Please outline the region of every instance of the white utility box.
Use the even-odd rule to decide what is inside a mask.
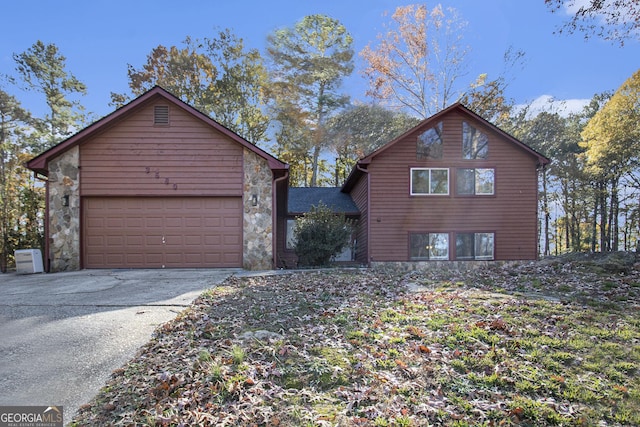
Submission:
[[[23,274],[42,273],[44,270],[42,256],[40,249],[23,249],[14,251],[17,274]]]

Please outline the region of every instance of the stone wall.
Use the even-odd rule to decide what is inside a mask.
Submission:
[[[245,148],[244,154],[243,229],[243,268],[250,270],[264,270],[273,268],[273,214],[273,175],[267,161]]]
[[[49,161],[49,174],[48,178],[49,194],[48,206],[49,224],[49,255],[51,272],[80,270],[80,231],[79,164],[79,148],[76,146],[66,151],[58,157]],[[68,197],[68,206],[63,206],[64,196]]]
[[[370,267],[374,269],[389,269],[397,271],[424,271],[435,270],[458,271],[467,271],[476,269],[482,267],[493,265],[504,265],[507,261],[496,261],[471,260],[467,261],[419,261],[397,262],[371,262]]]

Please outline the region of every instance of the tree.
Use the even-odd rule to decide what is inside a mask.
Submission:
[[[457,101],[461,101],[487,119],[505,118],[510,107],[504,95],[508,82],[504,76],[489,81],[486,74],[481,74],[469,83],[460,81],[469,73],[467,59],[470,48],[462,43],[467,24],[454,8],[443,8],[440,4],[429,10],[422,4],[397,7],[384,34],[379,34],[377,45],[368,44],[360,53],[367,64],[363,74],[370,81],[367,94],[395,108],[400,108],[421,118],[427,118]],[[505,61],[512,66],[522,60],[522,53],[509,49],[505,54]]]
[[[49,111],[45,118],[40,120],[40,126],[37,127],[47,139],[41,145],[35,148],[39,151],[50,147],[75,132],[84,122],[84,116],[83,109],[77,101],[70,100],[66,97],[76,94],[86,95],[86,86],[73,75],[66,70],[66,59],[59,51],[56,45],[52,44],[45,45],[42,41],[38,41],[24,53],[12,55],[17,65],[17,70],[29,90],[35,90],[44,94]]]
[[[156,85],[161,86],[187,103],[209,114],[206,101],[208,91],[212,90],[212,83],[217,75],[217,70],[208,57],[202,53],[198,52],[198,46],[188,37],[184,42],[185,47],[180,49],[175,46],[167,47],[160,45],[154,48],[147,57],[147,61],[139,70],[128,63],[128,70],[129,86],[134,96],[138,96],[149,90]],[[112,103],[120,104],[121,100],[127,102],[129,98],[125,95],[117,95],[112,93]]]
[[[270,118],[263,112],[266,105],[266,96],[264,88],[267,83],[267,74],[258,50],[252,49],[245,51],[243,41],[228,30],[218,32],[217,38],[206,38],[204,42],[208,55],[217,67],[220,75],[215,83],[215,90],[210,92],[211,97],[208,101],[214,116],[218,121],[253,143],[266,140]]]
[[[468,90],[461,95],[459,101],[477,114],[494,124],[500,127],[506,125],[510,120],[514,103],[512,99],[508,99],[505,94],[510,82],[507,75],[518,66],[522,67],[525,55],[522,51],[509,48],[504,55],[504,62],[505,66],[501,75],[493,80],[487,80],[487,74],[481,74],[476,81],[469,86]]]
[[[23,247],[40,247],[41,234],[37,218],[38,206],[41,196],[30,181],[28,171],[21,166],[27,157],[26,134],[30,128],[32,121],[30,114],[22,108],[16,98],[8,94],[4,90],[0,90],[0,271],[4,273],[10,264],[14,250]],[[29,206],[35,202],[36,206]]]
[[[571,35],[577,31],[584,33],[585,39],[589,39],[592,35],[623,45],[626,39],[639,40],[640,30],[640,1],[634,0],[545,0],[545,3],[553,13],[565,9],[572,14],[571,19],[563,25],[559,32],[566,31]]]
[[[294,229],[294,233],[296,241],[295,250],[300,265],[309,266],[321,266],[328,265],[332,257],[340,253],[348,243],[351,233],[350,223],[345,218],[344,214],[336,214],[328,207],[321,202],[318,206],[312,207],[311,211],[298,218]]]
[[[266,104],[264,89],[266,74],[259,52],[255,49],[245,50],[243,40],[234,35],[229,29],[218,31],[215,37],[196,40],[187,37],[182,48],[157,45],[147,57],[147,61],[139,70],[128,64],[129,86],[133,95],[138,96],[157,85],[161,86],[190,105],[209,115],[222,124],[254,144],[266,140],[269,118],[262,112]],[[112,93],[112,105],[120,107],[130,100],[129,95]]]
[[[303,183],[315,187],[319,181],[320,155],[325,145],[326,120],[334,113],[346,105],[349,97],[339,92],[343,78],[351,74],[353,67],[352,37],[339,21],[324,15],[311,15],[304,18],[292,27],[278,30],[269,35],[267,39],[267,52],[270,59],[270,91],[274,116],[279,123],[277,135],[281,150],[286,150],[299,160],[291,164],[292,169],[309,160],[310,178]]]
[[[378,44],[375,48],[369,43],[360,54],[368,64],[363,73],[368,79],[370,88],[367,94],[388,103],[392,106],[408,110],[422,118],[426,118],[446,107],[457,98],[457,81],[467,73],[465,62],[470,48],[462,45],[463,34],[467,23],[460,18],[456,10],[437,5],[430,12],[425,5],[409,5],[396,8],[386,33],[378,35]]]
[[[376,104],[352,105],[329,119],[327,125],[328,130],[327,134],[330,148],[336,156],[335,171],[335,186],[341,185],[346,179],[357,160],[372,152],[418,124],[418,119],[405,113],[394,111]]]
[[[640,164],[640,69],[622,84],[600,111],[599,110],[587,124],[581,134],[583,140],[581,146],[585,149],[588,171],[597,179],[600,184],[599,188],[604,198],[608,186],[610,199],[608,220],[606,214],[605,203],[601,200],[601,249],[606,250],[618,250],[618,239],[619,231],[618,216],[620,199],[619,184],[622,178],[636,170]]]

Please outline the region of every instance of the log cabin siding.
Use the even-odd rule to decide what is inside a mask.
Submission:
[[[449,259],[455,260],[455,232],[482,232],[495,233],[494,247],[494,259],[499,260],[535,259],[537,255],[537,175],[535,158],[480,121],[454,111],[442,118],[444,139],[442,159],[419,160],[416,155],[417,136],[430,126],[418,128],[375,157],[368,167],[370,178],[369,247],[370,261],[409,261],[409,233],[425,233],[434,232],[449,233]],[[455,181],[457,168],[491,168],[495,170],[494,195],[465,196],[456,194]],[[423,168],[447,168],[449,172],[449,195],[410,195],[410,169]],[[462,156],[462,121],[470,123],[489,137],[489,154],[485,160],[464,160]]]
[[[80,149],[81,191],[82,196],[241,196],[243,191],[243,150],[241,146],[180,108],[169,106],[169,125],[154,125],[154,105],[167,105],[161,100],[146,105],[120,122],[82,144]]]

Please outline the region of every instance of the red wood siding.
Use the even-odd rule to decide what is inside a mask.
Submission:
[[[364,174],[350,193],[353,200],[360,212],[360,217],[358,221],[356,233],[356,261],[362,264],[368,264],[368,232],[369,216],[367,199],[368,201],[368,178],[366,174]]]
[[[81,192],[83,196],[115,195],[130,196],[241,196],[243,187],[242,147],[183,110],[162,100],[145,105],[102,133],[86,141],[80,148]],[[154,125],[154,105],[169,105],[169,125]]]
[[[455,232],[495,232],[495,260],[535,259],[537,255],[537,185],[536,158],[484,124],[454,110],[442,118],[444,125],[443,159],[416,160],[416,138],[424,129],[420,129],[408,135],[374,158],[368,168],[370,179],[369,246],[371,261],[409,261],[409,233],[445,232],[450,233],[450,260],[455,258]],[[459,196],[455,194],[455,180],[456,168],[495,168],[494,196]],[[410,167],[449,168],[449,195],[410,196]],[[489,154],[486,160],[463,160],[462,155],[462,125],[463,119],[489,136]]]

